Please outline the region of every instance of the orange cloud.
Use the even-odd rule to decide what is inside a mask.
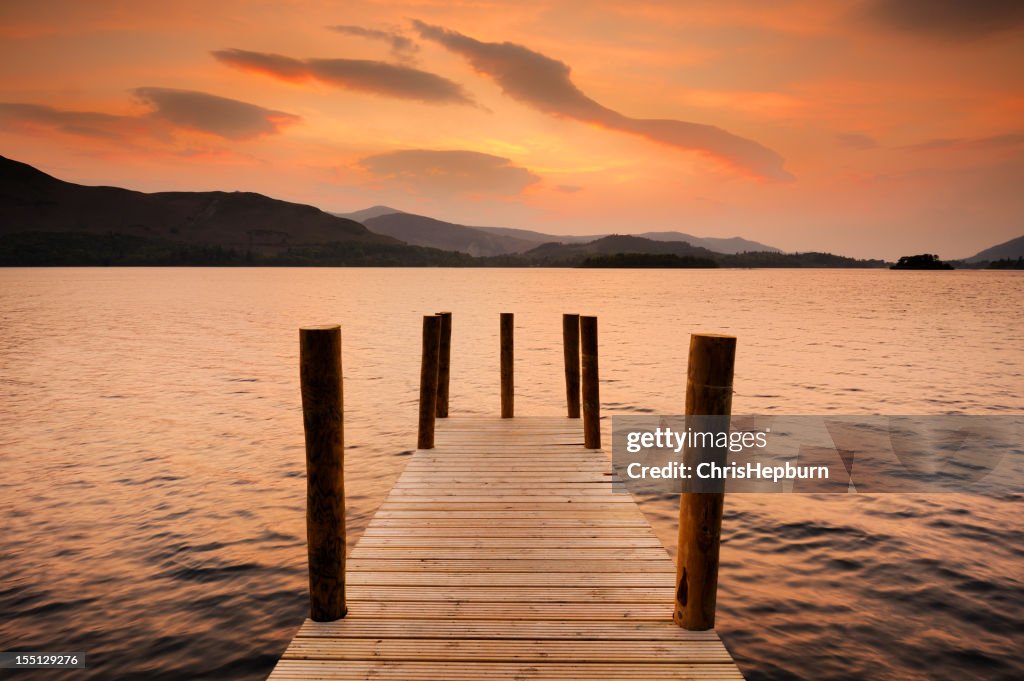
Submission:
[[[405,61],[411,60],[419,50],[419,46],[409,38],[396,32],[365,28],[360,26],[348,25],[335,25],[327,27],[330,30],[342,34],[365,38],[384,42],[390,45],[391,55],[397,59]]]
[[[379,179],[385,180],[411,190],[435,195],[474,194],[505,195],[515,195],[540,181],[539,177],[526,168],[514,165],[509,159],[485,153],[465,150],[444,150],[406,149],[376,155],[361,159],[359,165]]]
[[[869,135],[857,132],[841,133],[836,135],[837,140],[845,147],[858,150],[866,150],[878,148],[880,146],[877,140]]]
[[[0,120],[5,126],[27,130],[46,129],[72,135],[110,141],[122,140],[130,136],[158,136],[160,132],[152,122],[139,117],[119,115],[92,111],[64,110],[41,104],[10,102],[0,102]]]
[[[587,96],[571,81],[569,65],[513,43],[485,43],[451,30],[414,20],[413,25],[424,39],[432,40],[467,59],[476,70],[493,78],[508,96],[554,116],[578,120],[605,128],[629,133],[663,144],[700,153],[715,159],[739,171],[761,179],[781,181],[792,180],[793,176],[785,170],[782,156],[754,141],[733,134],[716,126],[669,119],[649,119],[633,118],[605,107]]]
[[[968,150],[991,150],[1020,148],[1024,146],[1024,133],[1016,132],[976,138],[935,138],[904,147],[914,151]]]
[[[378,61],[355,59],[311,59],[301,60],[277,54],[256,52],[234,49],[212,51],[216,59],[229,66],[293,82],[314,79],[345,89],[430,103],[449,103],[473,105],[473,100],[458,83],[434,74],[407,66]]]
[[[150,87],[142,87],[133,91],[139,98],[154,108],[149,116],[167,121],[177,127],[195,130],[234,140],[245,140],[278,133],[282,127],[293,124],[301,120],[298,116],[257,106],[249,103],[195,91]]]
[[[279,133],[283,127],[298,122],[300,118],[292,114],[265,108],[245,102],[196,91],[141,86],[132,92],[152,110],[142,115],[120,115],[94,111],[64,110],[43,104],[0,102],[0,122],[26,129],[48,129],[67,134],[110,141],[125,141],[131,138],[148,137],[167,141],[175,129],[196,131],[231,140],[246,140]]]
[[[863,10],[868,18],[878,24],[890,29],[937,39],[958,40],[973,40],[1024,26],[1024,4],[1016,0],[872,0]]]

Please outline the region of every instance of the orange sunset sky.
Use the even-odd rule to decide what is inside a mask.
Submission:
[[[742,236],[789,250],[826,250],[853,256],[890,258],[925,251],[956,259],[1024,233],[1024,3],[1018,1],[870,0],[823,2],[530,2],[239,2],[235,0],[159,2],[34,2],[0,1],[0,153],[67,180],[145,190],[248,190],[341,212],[382,204],[451,221],[577,234],[677,229],[702,236]]]

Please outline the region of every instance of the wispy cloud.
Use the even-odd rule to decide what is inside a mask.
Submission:
[[[603,106],[583,93],[571,80],[571,69],[567,64],[513,43],[485,43],[451,30],[414,20],[413,25],[422,38],[434,41],[464,58],[478,71],[494,79],[508,96],[551,115],[573,119],[640,136],[659,143],[700,153],[724,163],[742,172],[762,179],[782,181],[794,179],[785,169],[782,157],[774,151],[752,140],[741,137],[715,126],[678,120],[633,118]]]
[[[242,70],[259,73],[286,81],[297,82],[314,79],[344,89],[437,104],[448,103],[474,105],[473,100],[458,83],[435,74],[407,66],[372,60],[342,59],[297,59],[283,55],[234,49],[212,51],[213,56],[222,63]]]
[[[1013,132],[990,136],[971,138],[933,138],[916,144],[908,145],[904,148],[915,151],[962,150],[989,150],[1005,148],[1024,147],[1024,132]]]
[[[855,133],[841,133],[836,135],[837,140],[844,146],[854,149],[861,150],[875,149],[879,147],[878,141],[869,135],[853,132]]]
[[[433,195],[482,194],[511,196],[519,194],[529,186],[539,182],[540,178],[526,168],[515,165],[507,158],[468,150],[446,150],[406,149],[370,156],[360,160],[359,165],[379,180],[383,180],[414,192]]]
[[[72,135],[107,140],[119,140],[140,134],[151,135],[155,132],[154,127],[146,120],[138,117],[117,115],[91,111],[67,110],[41,104],[10,102],[0,102],[0,120],[5,126],[24,128],[45,128]]]
[[[149,112],[137,115],[121,115],[102,112],[60,109],[48,105],[29,103],[0,103],[0,119],[9,125],[25,128],[45,128],[72,135],[115,141],[148,137],[167,140],[174,129],[199,131],[230,140],[246,140],[279,133],[283,127],[296,123],[301,120],[299,116],[265,108],[249,103],[196,91],[151,87],[140,87],[131,92],[150,108]]]
[[[972,40],[1024,26],[1024,4],[1018,0],[872,0],[861,9],[870,20],[890,29],[937,39],[956,40]]]
[[[411,61],[419,50],[419,46],[410,38],[394,31],[386,31],[351,25],[336,25],[326,27],[333,32],[384,42],[390,46],[390,53],[397,59],[404,61]]]
[[[154,108],[149,116],[165,120],[175,126],[204,132],[234,140],[245,140],[267,135],[277,134],[283,127],[299,122],[300,117],[285,112],[268,109],[249,103],[196,91],[151,87],[143,87],[133,90],[137,97]]]

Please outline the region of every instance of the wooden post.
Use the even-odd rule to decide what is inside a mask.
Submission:
[[[422,341],[422,353],[420,383],[418,440],[417,445],[418,449],[430,449],[434,447],[434,437],[437,402],[439,354],[441,329],[441,317],[434,315],[423,316]]]
[[[514,343],[514,313],[500,313],[500,365],[501,387],[501,418],[514,418],[514,384],[513,363],[514,353],[513,349]]]
[[[450,356],[451,344],[452,312],[438,312],[437,314],[441,319],[439,350],[438,377],[436,412],[437,418],[447,418],[449,411]]]
[[[680,502],[676,589],[673,617],[675,623],[688,630],[699,631],[713,629],[715,622],[720,543],[724,493],[720,491],[682,493]],[[721,419],[710,419],[716,431],[728,427],[728,417],[731,413],[736,338],[730,336],[693,334],[690,343],[685,409],[686,416],[726,417]],[[689,417],[686,426],[690,427]]]
[[[562,320],[565,375],[568,418],[580,418],[580,348],[579,344],[580,338],[580,314],[563,314]]]
[[[580,330],[582,354],[582,407],[584,431],[585,448],[598,449],[601,445],[599,382],[598,359],[598,335],[597,316],[580,316]]]
[[[310,605],[310,619],[321,622],[337,620],[346,616],[345,584],[346,528],[345,524],[343,399],[341,352],[341,332],[339,326],[300,328],[300,374],[306,453],[307,487],[307,533]]]

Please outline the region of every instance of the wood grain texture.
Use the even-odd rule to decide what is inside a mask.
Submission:
[[[423,317],[419,410],[419,416],[417,445],[419,449],[430,449],[434,447],[435,426],[437,403],[438,372],[441,329],[441,317],[433,315]]]
[[[580,419],[519,417],[509,420],[496,416],[484,418],[460,417],[437,421],[437,448],[417,451],[348,558],[348,617],[332,623],[305,621],[272,673],[271,681],[323,679],[641,679],[739,680],[743,679],[715,631],[690,632],[673,624],[670,605],[675,591],[675,566],[630,495],[612,490],[613,476],[605,452],[582,447]],[[458,443],[462,437],[487,444],[468,448]],[[575,444],[553,447],[550,440],[576,440]]]
[[[581,413],[580,372],[580,343],[579,314],[563,314],[562,322],[563,334],[563,349],[567,404],[567,417],[572,418],[580,418]]]
[[[307,487],[307,528],[310,616],[315,621],[332,621],[346,615],[345,576],[346,529],[345,520],[344,475],[343,381],[341,358],[341,332],[339,326],[300,328],[300,378],[306,451]]]
[[[447,418],[449,414],[451,345],[452,323],[452,312],[437,312],[437,316],[441,319],[438,356],[438,381],[435,413],[438,418]]]
[[[721,528],[725,495],[719,491],[681,494],[680,504],[676,586],[673,619],[678,625],[691,630],[713,629],[715,623]],[[708,334],[693,334],[691,338],[687,375],[685,413],[688,418],[695,416],[727,417],[710,421],[716,430],[727,428],[731,408],[736,342],[736,337]],[[710,453],[719,464],[724,463],[725,450]]]
[[[506,419],[513,418],[514,413],[514,313],[500,313],[500,374],[501,396],[501,417]]]
[[[580,316],[581,351],[582,361],[582,406],[583,418],[584,446],[589,449],[601,449],[600,410],[598,347],[598,321],[596,317],[590,316]]]

